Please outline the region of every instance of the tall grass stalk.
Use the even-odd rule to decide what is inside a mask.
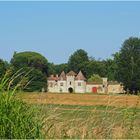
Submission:
[[[59,105],[46,105],[40,106],[42,109],[42,113],[46,115],[45,125],[44,127],[46,138],[53,139],[135,139],[133,138],[138,139],[140,138],[140,125],[139,127],[140,119],[140,108],[138,108],[138,106],[139,98],[135,106],[131,107],[110,107],[110,103],[107,107],[105,106],[99,106],[87,107],[83,106]]]
[[[20,81],[11,91],[10,87],[15,79],[21,75],[20,71],[17,72],[17,73],[10,78],[7,77],[7,72],[5,75],[1,80],[0,83],[0,139],[35,139],[44,138],[43,135],[43,119],[40,115],[40,113],[38,109],[22,101],[15,98],[15,94],[17,90],[21,85],[22,81]],[[6,89],[4,88],[7,87]]]

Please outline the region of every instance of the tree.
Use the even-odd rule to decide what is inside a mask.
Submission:
[[[13,85],[13,86],[19,83],[22,83],[20,82],[21,80],[25,91],[41,91],[43,89],[47,89],[47,78],[48,66],[48,62],[46,58],[40,54],[35,52],[22,52],[20,53],[14,53],[13,58],[11,60],[11,65],[13,72],[13,74],[17,72],[18,71],[20,71],[20,73],[18,77],[14,80]],[[26,85],[27,83],[27,87]]]
[[[116,64],[117,64],[116,75],[117,80],[123,83],[125,87],[125,89],[129,89],[132,94],[135,91],[136,94],[140,89],[140,39],[135,37],[128,38],[130,39],[125,40],[119,53],[117,53],[114,57]]]
[[[89,62],[87,64],[86,68],[87,78],[90,78],[94,72],[94,74],[97,74],[103,77],[106,77],[107,74],[106,69],[106,61],[102,60],[103,61],[99,60],[95,60],[94,58],[90,58]]]
[[[68,69],[71,70],[72,70],[78,73],[80,70],[85,74],[86,74],[86,68],[87,64],[89,61],[87,52],[81,49],[78,50],[71,55],[68,61]]]
[[[8,62],[4,61],[1,59],[0,60],[0,78],[4,75],[8,67]]]
[[[116,66],[115,60],[113,59],[108,59],[105,61],[106,73],[106,78],[107,76],[108,80],[112,80],[110,81],[115,80]]]
[[[26,87],[27,82],[25,81],[24,88],[23,87],[24,91],[31,91],[29,92],[36,91],[42,91],[43,88],[46,92],[47,88],[47,79],[46,75],[39,70],[34,68],[28,68],[30,67],[24,69],[24,71],[29,72],[29,73],[25,78],[23,74],[24,80],[26,80],[28,81],[28,85]],[[23,78],[20,79],[23,80]]]
[[[102,78],[97,74],[93,74],[88,80],[88,82],[102,82]]]
[[[47,74],[48,66],[48,62],[46,58],[40,54],[35,52],[22,52],[18,53],[14,53],[12,60],[11,58],[11,63],[13,67],[14,65],[14,68],[18,69],[24,67],[30,67],[38,69],[42,71],[42,72]]]
[[[55,74],[59,74],[63,71],[68,72],[68,64],[67,63],[61,64],[57,64],[57,65],[52,63],[48,63],[48,75]]]

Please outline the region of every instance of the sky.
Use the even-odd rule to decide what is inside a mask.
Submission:
[[[29,1],[19,2],[0,2],[0,58],[1,58],[9,62],[14,52],[31,51],[35,51],[40,53],[47,58],[49,62],[52,62],[56,64],[65,63],[67,62],[70,55],[74,53],[78,49],[83,49],[88,52],[88,55],[93,57],[97,59],[104,59],[111,58],[113,54],[120,50],[123,42],[130,37],[140,37],[140,2],[122,2],[120,1],[116,2],[112,1],[106,2],[97,2],[93,1],[87,2],[78,2],[74,1],[68,2],[65,1],[61,2],[27,2]]]

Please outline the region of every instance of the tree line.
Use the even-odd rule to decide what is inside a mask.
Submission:
[[[56,64],[48,62],[48,61],[45,57],[38,53],[34,52],[23,52],[17,53],[15,52],[10,62],[9,63],[0,59],[0,78],[2,79],[5,75],[6,74],[8,78],[9,77],[13,76],[16,72],[17,76],[11,85],[11,87],[15,85],[20,81],[22,81],[21,84],[23,88],[23,90],[28,91],[41,91],[42,89],[47,90],[47,77],[52,74],[60,74],[63,70],[67,72],[71,70],[78,72],[81,70],[90,82],[93,78],[94,80],[93,75],[99,79],[99,77],[108,77],[109,80],[116,80],[123,83],[125,90],[127,90],[131,93],[136,93],[140,91],[140,39],[136,37],[130,37],[123,42],[122,46],[119,51],[112,55],[112,58],[103,60],[97,60],[93,57],[87,55],[89,54],[84,50],[80,49],[75,51],[69,58],[68,62],[63,64]]]

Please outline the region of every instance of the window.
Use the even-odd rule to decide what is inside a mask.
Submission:
[[[71,82],[70,80],[70,84],[71,86]]]
[[[60,83],[60,86],[63,86],[63,83]]]
[[[53,83],[51,81],[49,84],[50,87],[53,87]]]
[[[81,86],[81,82],[78,82],[78,86]]]

